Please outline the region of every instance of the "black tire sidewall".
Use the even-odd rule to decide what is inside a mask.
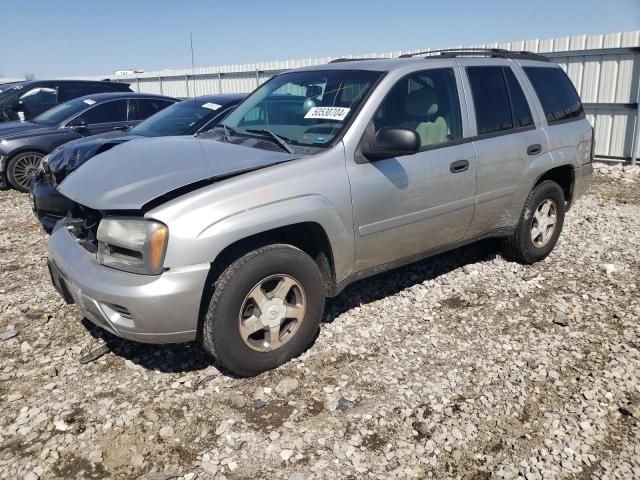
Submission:
[[[15,155],[7,164],[7,178],[8,182],[12,188],[21,192],[28,192],[29,190],[21,186],[16,180],[14,174],[14,170],[16,165],[20,160],[26,156],[33,155],[37,155],[41,158],[45,156],[42,153],[34,151],[28,151]]]
[[[214,342],[213,354],[224,367],[241,376],[251,376],[276,367],[301,354],[315,338],[324,309],[325,293],[322,277],[316,264],[307,254],[293,247],[282,246],[277,248],[269,249],[254,256],[244,263],[229,277],[223,290],[213,296],[203,328],[208,329],[207,336]],[[263,279],[275,274],[287,274],[299,282],[304,291],[306,306],[305,317],[294,337],[281,347],[271,352],[259,352],[246,345],[240,335],[238,326],[240,309],[247,294],[255,285]]]
[[[565,212],[566,208],[564,194],[560,186],[556,183],[552,181],[545,181],[539,185],[534,189],[525,206],[519,228],[519,243],[518,247],[522,257],[527,263],[533,263],[542,260],[548,256],[555,246],[561,233],[564,221]],[[539,247],[534,245],[530,234],[535,212],[539,205],[546,199],[550,199],[556,204],[557,210],[557,223],[552,237],[546,245]]]

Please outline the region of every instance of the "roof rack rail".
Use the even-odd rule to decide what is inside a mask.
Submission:
[[[503,58],[527,60],[535,60],[539,61],[550,62],[548,58],[542,55],[527,51],[513,51],[504,49],[492,48],[463,48],[457,49],[454,48],[450,49],[443,49],[417,52],[410,54],[403,54],[398,58],[407,58],[424,55],[424,58],[452,58],[466,56],[486,56],[496,58]]]
[[[355,61],[379,60],[382,59],[390,59],[387,57],[381,57],[377,58],[337,58],[332,60],[328,62],[329,64],[336,63],[341,63]]]

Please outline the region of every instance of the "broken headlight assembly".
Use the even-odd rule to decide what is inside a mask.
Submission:
[[[160,222],[139,218],[134,219],[126,218],[105,217],[100,221],[97,231],[98,250],[97,259],[103,265],[116,269],[138,274],[155,275],[162,273],[164,258],[168,241],[168,227]]]

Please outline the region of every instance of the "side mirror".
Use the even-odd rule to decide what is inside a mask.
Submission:
[[[402,156],[414,154],[420,151],[421,144],[420,137],[415,130],[403,128],[390,128],[384,127],[377,131],[372,139],[362,145],[361,149],[364,156],[369,160],[377,160]]]
[[[81,119],[76,119],[68,125],[73,130],[78,131],[82,131],[87,129],[87,124],[85,120]]]

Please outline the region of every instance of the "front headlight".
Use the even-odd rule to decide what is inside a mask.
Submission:
[[[98,248],[98,261],[102,264],[117,269],[139,274],[156,275],[162,273],[164,258],[168,241],[168,227],[160,222],[145,219],[113,218],[106,217],[100,221],[97,232]]]

